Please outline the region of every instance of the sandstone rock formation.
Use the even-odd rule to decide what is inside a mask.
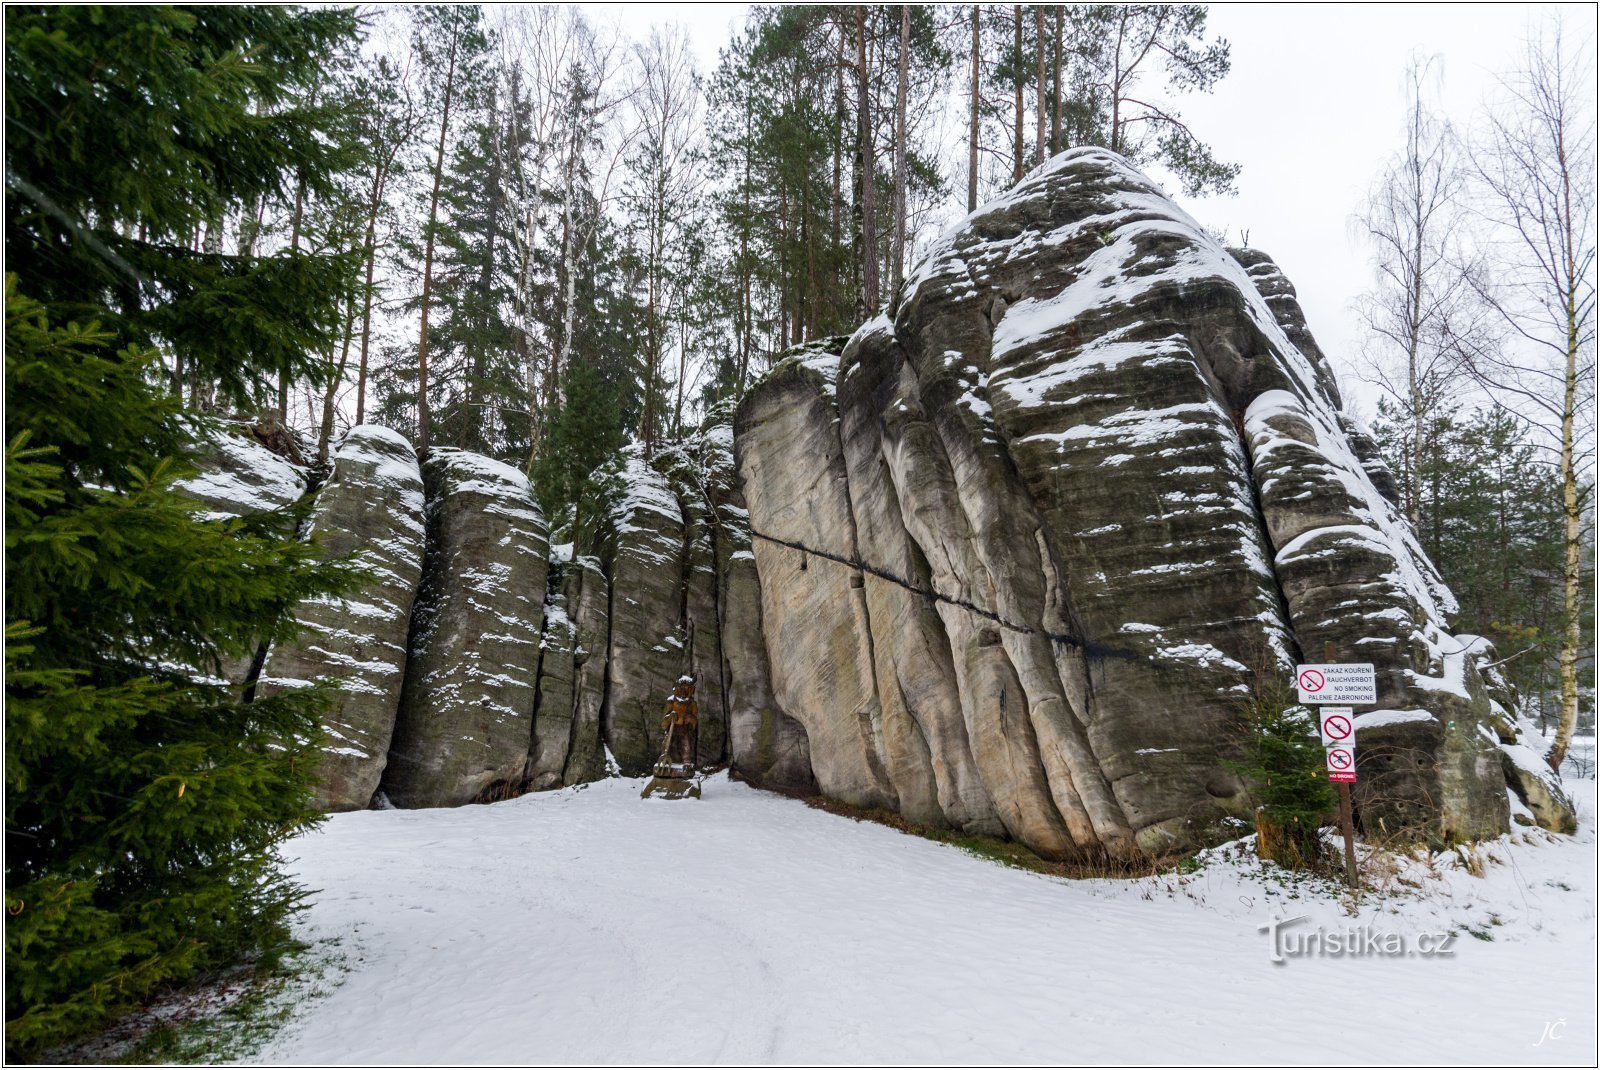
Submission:
[[[424,465],[428,538],[422,585],[412,617],[403,696],[382,789],[393,804],[404,807],[460,805],[490,792],[519,792],[525,776],[533,729],[549,556],[547,529],[526,476],[508,465],[464,451],[434,448]]]
[[[207,507],[204,515],[213,518],[225,518],[258,514],[292,505],[306,493],[309,485],[305,471],[228,426],[203,425],[196,428],[199,445],[192,460],[198,470],[194,476],[178,480],[173,487]]]
[[[1364,728],[1360,812],[1368,826],[1455,840],[1493,834],[1507,827],[1501,757],[1481,730],[1494,686],[1458,653],[1445,624],[1455,605],[1388,498],[1376,452],[1342,412],[1333,377],[1282,274],[1260,252],[1227,252],[1118,156],[1084,148],[1058,156],[944,238],[908,279],[889,312],[858,330],[837,360],[820,347],[787,359],[747,396],[738,413],[736,446],[763,593],[763,623],[778,703],[804,724],[820,790],[854,804],[891,806],[917,820],[976,830],[997,825],[1046,856],[1084,858],[1162,852],[1204,838],[1221,819],[1248,815],[1252,802],[1231,760],[1240,742],[1239,706],[1261,674],[1281,674],[1297,659],[1371,660],[1382,667],[1381,716]]]
[[[365,806],[378,782],[397,806],[449,805],[648,771],[660,748],[662,703],[678,675],[693,675],[701,710],[700,761],[764,787],[896,811],[916,823],[1013,838],[1049,857],[1096,861],[1156,856],[1214,839],[1250,816],[1255,802],[1239,767],[1245,702],[1299,660],[1372,661],[1380,671],[1380,703],[1358,716],[1358,819],[1369,834],[1446,842],[1492,835],[1508,827],[1507,783],[1538,824],[1564,828],[1571,808],[1527,754],[1484,641],[1449,633],[1456,606],[1395,505],[1394,482],[1370,436],[1343,410],[1334,376],[1283,273],[1259,250],[1225,250],[1125,161],[1099,148],[1059,155],[939,240],[881,314],[846,339],[816,341],[783,356],[732,411],[718,410],[682,442],[627,452],[610,475],[607,505],[586,504],[569,542],[552,548],[525,477],[505,465],[456,450],[435,450],[426,465],[427,525],[415,460],[398,436],[370,427],[351,431],[317,500],[315,526],[377,565],[381,581],[363,598],[304,607],[308,640],[268,656],[264,687],[344,673],[323,790],[327,806]]]
[[[306,472],[247,436],[244,428],[235,423],[216,423],[207,421],[193,425],[196,443],[190,458],[197,470],[194,475],[175,481],[173,487],[203,506],[198,515],[206,519],[224,520],[267,513],[294,505],[307,493],[309,482]],[[201,670],[200,675],[240,688],[247,686],[257,666],[257,655],[226,658],[216,668]],[[292,525],[292,519],[284,520],[286,529]]]
[[[320,599],[302,603],[294,612],[304,631],[297,642],[270,649],[256,687],[263,693],[336,678],[339,683],[323,719],[328,741],[320,771],[319,804],[330,810],[360,809],[369,805],[387,764],[404,675],[410,614],[421,576],[424,542],[423,485],[413,449],[398,433],[369,425],[350,430],[334,453],[332,473],[317,495],[309,527],[325,554],[336,557],[351,556],[373,576],[369,586],[342,599]]]

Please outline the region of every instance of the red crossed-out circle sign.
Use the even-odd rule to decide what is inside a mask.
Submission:
[[[1353,727],[1351,721],[1345,715],[1329,715],[1323,722],[1323,731],[1327,738],[1336,742],[1348,739],[1353,734]]]
[[[1353,753],[1344,749],[1330,749],[1327,753],[1327,763],[1330,770],[1337,771],[1347,771],[1353,764]]]
[[[1320,671],[1313,669],[1307,669],[1299,675],[1299,685],[1301,689],[1313,693],[1320,692],[1325,684],[1325,678]]]

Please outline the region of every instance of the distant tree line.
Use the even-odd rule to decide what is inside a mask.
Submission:
[[[195,248],[236,253],[331,251],[360,262],[316,378],[283,374],[256,384],[259,415],[308,435],[321,462],[337,432],[352,421],[377,420],[407,432],[423,448],[440,443],[484,451],[527,469],[557,522],[569,520],[590,473],[634,438],[650,453],[717,402],[738,396],[777,352],[807,339],[848,332],[886,303],[963,183],[971,204],[1011,185],[1049,152],[1098,143],[1171,171],[1189,191],[1226,189],[1236,173],[1194,136],[1171,102],[1181,92],[1209,90],[1229,70],[1228,44],[1206,41],[1203,5],[793,6],[754,7],[713,71],[699,72],[682,29],[654,27],[629,40],[567,7],[409,6],[363,15],[364,36],[327,58],[311,92],[366,149],[362,165],[319,187],[296,180],[287,198],[250,201],[197,229]],[[227,403],[203,368],[172,355],[171,387],[200,409]]]

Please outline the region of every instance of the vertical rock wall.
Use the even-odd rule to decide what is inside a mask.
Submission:
[[[526,476],[509,466],[468,452],[435,448],[424,465],[429,536],[422,585],[412,617],[405,685],[383,789],[393,804],[406,807],[459,805],[491,792],[519,792],[524,781],[532,735],[544,618],[549,550],[546,526]]]
[[[329,556],[350,556],[372,576],[368,586],[342,599],[321,599],[302,603],[294,613],[304,630],[298,641],[269,650],[256,687],[261,694],[334,678],[339,683],[322,722],[328,738],[320,772],[319,804],[334,811],[368,807],[386,767],[405,673],[409,621],[422,570],[424,544],[423,483],[414,452],[401,435],[383,428],[364,426],[349,431],[334,453],[332,473],[316,495],[309,532]]]
[[[1459,653],[1445,623],[1455,607],[1391,503],[1392,483],[1368,437],[1342,412],[1332,372],[1310,335],[1292,288],[1264,254],[1223,249],[1121,158],[1086,148],[1060,155],[948,234],[913,271],[889,311],[856,331],[836,364],[820,349],[798,351],[752,390],[738,410],[736,450],[763,594],[763,624],[778,702],[803,722],[820,790],[851,802],[891,803],[919,822],[1004,830],[1049,857],[1154,855],[1213,837],[1220,823],[1249,815],[1252,800],[1232,761],[1242,741],[1241,709],[1262,676],[1284,676],[1297,659],[1372,660],[1383,668],[1383,709],[1363,718],[1361,817],[1375,828],[1449,841],[1493,834],[1507,825],[1502,758],[1489,732],[1494,685]]]

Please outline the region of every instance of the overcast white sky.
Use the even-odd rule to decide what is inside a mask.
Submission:
[[[1593,37],[1597,10],[1593,4],[1220,4],[1212,4],[1207,36],[1231,41],[1233,70],[1212,94],[1180,97],[1182,113],[1220,156],[1243,166],[1235,196],[1180,201],[1202,224],[1226,229],[1232,241],[1248,229],[1250,244],[1272,254],[1296,286],[1313,331],[1336,365],[1365,417],[1373,414],[1376,394],[1352,381],[1358,365],[1361,333],[1350,303],[1371,282],[1366,253],[1350,223],[1374,177],[1390,154],[1403,144],[1407,64],[1416,52],[1440,57],[1437,109],[1461,125],[1467,125],[1494,89],[1496,75],[1516,63],[1529,29],[1542,14],[1559,12],[1571,37]],[[743,20],[744,4],[584,4],[600,21],[616,23],[636,37],[656,21],[685,24],[706,72],[714,66],[718,49]]]

